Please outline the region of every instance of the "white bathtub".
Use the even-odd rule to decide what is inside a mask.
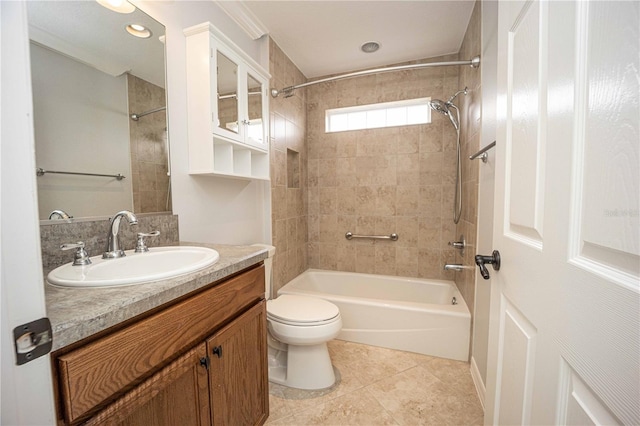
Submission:
[[[453,281],[431,280],[309,269],[291,281],[278,291],[278,295],[295,294],[317,297],[330,301],[339,307],[344,327],[338,339],[464,361],[468,361],[470,333],[470,314],[467,306]],[[458,304],[451,304],[454,296]]]

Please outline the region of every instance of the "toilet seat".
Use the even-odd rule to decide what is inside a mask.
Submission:
[[[332,323],[338,320],[340,315],[339,310],[335,305],[327,301],[321,299],[294,295],[281,295],[276,299],[267,301],[267,319],[284,324],[301,327],[316,326]]]

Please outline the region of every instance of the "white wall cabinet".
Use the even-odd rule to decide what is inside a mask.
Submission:
[[[269,74],[258,64],[211,24],[208,22],[184,29],[186,40],[187,91],[189,143],[189,174],[218,175],[241,178],[269,180],[268,93]]]

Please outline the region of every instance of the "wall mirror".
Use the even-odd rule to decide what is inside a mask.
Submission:
[[[165,80],[164,26],[138,9],[125,13],[118,13],[91,1],[28,1],[27,5],[29,26],[36,154],[39,213],[40,220],[64,218],[65,214],[75,218],[111,215],[124,209],[140,213],[171,211]]]

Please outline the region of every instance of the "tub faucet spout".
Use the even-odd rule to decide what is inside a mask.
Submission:
[[[464,269],[463,265],[459,264],[445,264],[444,266],[444,270],[462,271]]]
[[[125,217],[131,225],[137,224],[137,218],[131,211],[124,210],[115,214],[110,223],[107,238],[107,243],[106,250],[103,254],[102,259],[108,259],[119,258],[125,256],[124,249],[122,251],[119,236],[119,228],[122,217]]]

